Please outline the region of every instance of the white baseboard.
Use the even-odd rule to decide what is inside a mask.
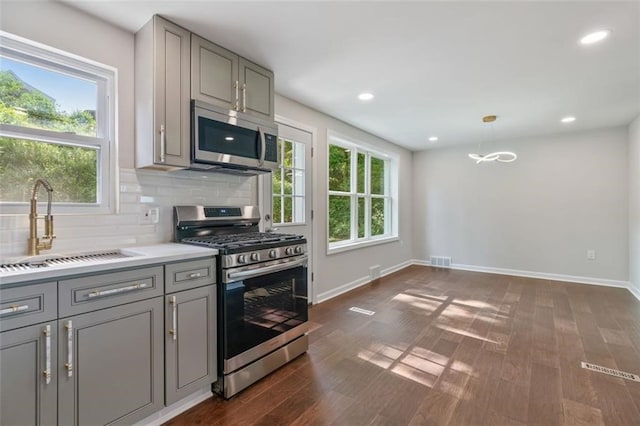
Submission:
[[[640,290],[636,288],[629,282],[618,280],[568,275],[518,270],[470,265],[457,264],[452,264],[450,269],[506,275],[550,280],[611,287],[622,288],[626,288],[640,301]],[[430,266],[430,262],[425,260],[413,259],[410,263],[417,265]]]
[[[208,399],[213,395],[210,386],[207,386],[207,388],[200,390],[181,400],[159,411],[135,424],[137,426],[159,426],[192,407]]]
[[[379,276],[383,277],[391,274],[412,265],[412,260],[408,260],[406,261],[391,267],[381,270],[381,275]]]
[[[317,303],[321,303],[328,300],[338,296],[352,290],[367,284],[371,281],[370,277],[363,277],[350,282],[325,292],[317,294],[316,301]]]
[[[540,279],[568,282],[623,288],[629,288],[629,283],[625,281],[588,277],[549,273],[517,270],[501,268],[487,267],[472,265],[452,264],[451,269],[469,271],[490,273]]]
[[[625,288],[631,292],[640,301],[640,289],[632,286],[630,282],[598,278],[549,273],[518,270],[470,265],[458,264],[452,264],[449,269],[505,275],[575,283],[621,288]],[[367,284],[371,282],[370,277],[362,277],[331,290],[317,295],[317,299],[316,303],[321,303],[335,297]],[[416,259],[412,259],[385,269],[381,271],[381,277],[391,274],[411,265],[432,266],[428,260]]]
[[[634,284],[633,283],[629,283],[629,290],[635,297],[639,302],[640,300],[640,290],[639,286],[634,286]]]
[[[372,279],[368,276],[362,277],[328,291],[321,293],[316,296],[316,303],[321,303],[357,288],[370,283]],[[412,264],[412,260],[408,260],[401,263],[384,269],[380,271],[380,277],[383,277],[398,271]]]

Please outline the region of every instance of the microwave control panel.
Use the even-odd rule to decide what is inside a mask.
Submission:
[[[269,134],[265,134],[266,149],[265,152],[265,161],[278,162],[277,141],[277,136]]]

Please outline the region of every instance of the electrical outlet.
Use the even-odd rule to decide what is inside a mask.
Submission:
[[[148,210],[144,211],[143,215],[140,219],[140,224],[155,224],[159,222],[159,208],[155,207],[156,208],[149,208]]]
[[[588,250],[587,251],[587,259],[590,260],[595,260],[596,258],[596,251],[592,249]]]
[[[157,207],[147,210],[151,218],[151,223],[156,224],[159,222],[159,208]]]

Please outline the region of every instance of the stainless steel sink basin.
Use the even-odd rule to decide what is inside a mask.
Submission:
[[[111,250],[109,251],[88,253],[84,254],[62,255],[45,255],[33,256],[16,259],[11,260],[0,264],[0,273],[26,271],[40,268],[74,264],[95,263],[99,263],[103,261],[131,257],[136,255],[130,252],[126,252],[122,250]]]

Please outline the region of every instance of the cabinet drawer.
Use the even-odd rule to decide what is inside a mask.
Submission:
[[[150,298],[164,294],[164,279],[162,266],[156,266],[112,273],[101,274],[66,280],[59,281],[59,317],[64,317]]]
[[[198,287],[215,283],[216,279],[215,274],[215,258],[213,258],[167,264],[165,268],[166,294],[187,289]]]
[[[56,282],[50,282],[34,285],[26,285],[5,289],[0,289],[0,331],[4,331],[13,329],[47,321],[55,320],[57,316],[57,289]]]

